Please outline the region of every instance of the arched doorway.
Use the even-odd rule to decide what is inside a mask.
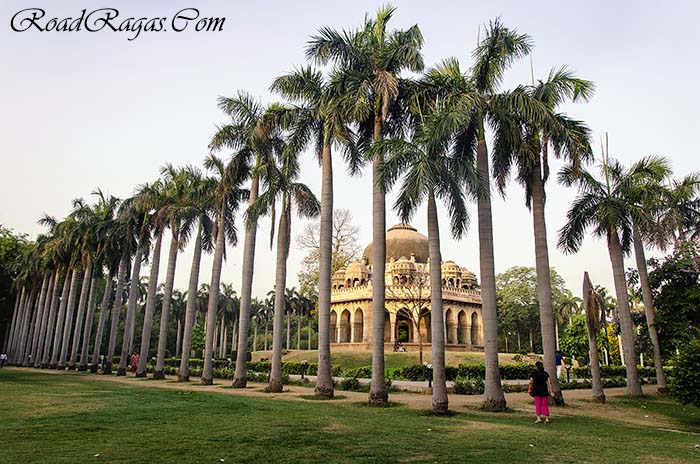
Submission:
[[[467,328],[467,320],[466,311],[462,310],[458,312],[457,329],[457,343],[463,345],[468,345],[469,343]]]
[[[350,331],[351,327],[350,322],[350,311],[346,309],[341,313],[340,320],[340,327],[339,334],[340,338],[339,343],[350,343]]]
[[[390,342],[391,340],[391,321],[389,313],[385,308],[384,317],[385,317],[384,324],[384,342]]]
[[[355,310],[354,325],[354,342],[359,343],[363,342],[363,311],[359,308]]]
[[[445,313],[446,337],[447,344],[456,344],[455,335],[455,330],[454,311],[449,307]]]
[[[473,345],[481,346],[481,332],[480,328],[479,319],[477,312],[476,311],[471,314],[471,341]]]
[[[431,312],[427,309],[423,309],[420,314],[419,323],[419,328],[423,342],[427,343],[431,343]]]
[[[330,316],[330,339],[331,343],[337,343],[337,315],[335,311],[331,311]]]
[[[413,322],[407,310],[405,308],[398,311],[396,317],[396,341],[403,343],[410,343],[414,342],[414,331]]]

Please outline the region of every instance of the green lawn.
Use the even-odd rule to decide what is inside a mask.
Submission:
[[[364,366],[371,366],[372,351],[368,350],[347,350],[333,349],[331,355],[333,364],[340,364],[345,370]],[[396,368],[411,366],[419,363],[419,355],[418,351],[401,352],[385,351],[385,362],[386,368],[392,370]],[[473,364],[484,364],[484,356],[483,352],[446,352],[446,365],[451,366],[457,366],[464,363]],[[310,362],[317,362],[318,354],[317,350],[305,351],[292,350],[283,356],[283,361],[299,362],[305,359]],[[271,359],[272,351],[258,351],[253,354],[253,360],[258,361],[264,358]],[[514,363],[513,354],[499,354],[499,362],[507,364]],[[424,362],[431,362],[430,346],[424,348],[423,358]],[[524,362],[535,362],[526,357]]]
[[[524,412],[485,413],[473,408],[461,407],[453,417],[437,418],[404,406],[376,409],[357,403],[283,401],[196,391],[179,391],[102,381],[87,381],[82,373],[49,374],[8,369],[0,369],[0,415],[1,463],[36,462],[65,463],[90,462],[191,462],[206,463],[273,462],[278,463],[321,462],[325,464],[339,462],[480,462],[497,463],[548,462],[577,463],[700,462],[700,410],[676,405],[671,398],[651,396],[642,400],[612,399],[610,404],[618,412],[606,420],[574,415],[561,417],[548,426],[532,424],[532,415]],[[661,431],[654,423],[634,425],[622,420],[625,414],[639,416],[640,406],[669,420],[675,431]]]

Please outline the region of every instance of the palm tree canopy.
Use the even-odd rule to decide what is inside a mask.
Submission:
[[[629,252],[631,242],[633,221],[645,222],[650,220],[650,213],[641,206],[629,201],[627,194],[636,181],[641,177],[652,179],[661,179],[668,171],[668,163],[664,158],[647,157],[633,164],[628,170],[617,161],[611,160],[600,165],[601,181],[587,170],[579,170],[569,165],[564,167],[559,174],[559,181],[566,186],[578,185],[580,194],[574,201],[567,214],[567,223],[559,231],[558,247],[566,253],[572,253],[578,251],[588,229],[592,229],[595,236],[609,238],[612,232],[616,231],[621,240],[623,252]]]

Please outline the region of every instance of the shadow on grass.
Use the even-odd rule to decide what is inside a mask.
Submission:
[[[317,397],[313,395],[299,395],[299,397],[306,400],[315,401],[327,401],[342,400],[347,398],[347,396],[341,395],[334,395],[336,396],[330,398],[324,397]]]

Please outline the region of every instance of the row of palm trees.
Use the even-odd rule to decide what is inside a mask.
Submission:
[[[566,68],[553,69],[545,79],[504,90],[499,87],[511,63],[530,54],[533,40],[496,20],[488,24],[473,53],[468,71],[453,57],[426,70],[421,53],[423,38],[417,25],[401,30],[388,30],[394,7],[381,7],[358,28],[339,31],[324,27],[309,40],[306,53],[310,63],[274,80],[271,89],[287,101],[264,106],[245,92],[218,101],[230,121],[219,127],[210,144],[211,152],[226,151],[231,154],[227,163],[213,154],[204,161],[208,176],[195,167],[164,167],[158,181],[138,187],[135,196],[122,202],[105,196],[85,213],[79,208],[60,223],[47,220],[51,233],[37,240],[40,259],[30,260],[20,282],[17,308],[46,307],[47,332],[55,329],[60,344],[64,321],[71,321],[79,271],[87,282],[105,270],[108,290],[103,299],[97,331],[101,332],[115,285],[106,371],[110,371],[127,272],[131,276],[119,374],[123,374],[129,347],[134,334],[135,288],[142,260],[152,260],[140,352],[148,352],[162,236],[169,229],[171,238],[163,299],[155,377],[161,379],[177,254],[194,237],[194,250],[187,299],[179,380],[189,379],[188,363],[202,250],[215,253],[208,299],[203,383],[212,383],[212,360],[222,264],[227,245],[237,245],[236,213],[247,199],[245,215],[236,372],[232,386],[245,388],[253,271],[258,221],[268,214],[272,220],[271,247],[277,232],[275,288],[285,290],[292,217],[320,217],[318,320],[318,373],[315,395],[333,397],[330,356],[330,299],[333,193],[333,153],[340,153],[352,174],[371,162],[373,219],[372,340],[384,340],[386,192],[401,180],[395,210],[407,222],[424,203],[427,207],[430,261],[441,262],[437,202],[446,204],[452,237],[461,238],[469,223],[467,200],[476,200],[477,206],[486,377],[483,407],[500,410],[506,406],[498,365],[498,336],[490,182],[503,194],[512,173],[525,190],[527,207],[532,211],[543,351],[546,370],[555,371],[555,334],[544,207],[551,154],[567,162],[559,182],[582,189],[569,214],[569,223],[560,231],[559,246],[567,252],[577,251],[588,228],[607,237],[613,266],[626,354],[634,354],[626,303],[622,257],[633,236],[641,243],[656,233],[649,224],[673,223],[681,241],[698,218],[691,215],[659,217],[666,203],[657,210],[640,205],[648,182],[660,183],[662,159],[645,159],[628,170],[605,158],[605,181],[597,180],[582,167],[593,159],[588,126],[557,110],[564,102],[589,100],[595,87]],[[431,267],[431,327],[433,358],[433,412],[440,415],[449,411],[445,375],[440,266]],[[274,294],[272,365],[269,390],[282,391],[281,355],[285,306],[284,292]],[[388,402],[383,343],[373,343],[370,404]],[[311,146],[321,167],[321,201],[300,181],[299,154]],[[630,395],[642,394],[634,375],[628,375]],[[555,377],[551,378],[557,402],[564,402]],[[72,246],[58,246],[67,236]],[[60,300],[56,324],[53,307]],[[137,372],[145,376],[145,359]],[[492,137],[490,158],[486,135]],[[60,278],[65,281],[58,299]],[[645,186],[634,191],[630,184]]]

